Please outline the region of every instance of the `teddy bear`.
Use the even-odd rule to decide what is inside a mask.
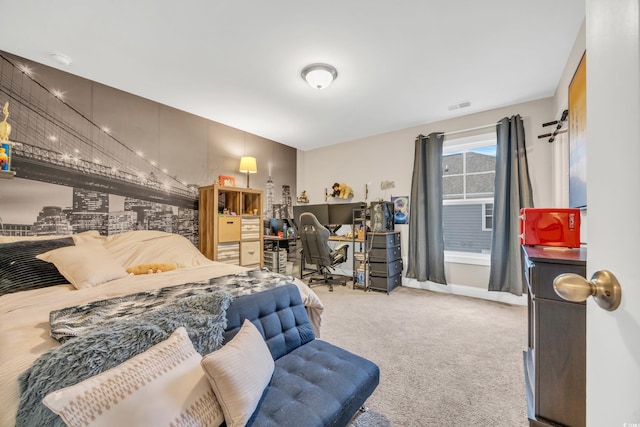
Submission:
[[[300,193],[302,194],[297,198],[297,202],[300,203],[309,203],[309,201],[306,190],[304,190]]]
[[[332,192],[332,197],[336,197],[344,199],[346,199],[353,196],[353,192],[352,188],[348,186],[344,183],[334,183],[332,187],[333,193]]]
[[[127,273],[136,275],[145,274],[150,274],[163,272],[173,270],[177,268],[176,264],[163,263],[152,263],[150,264],[142,264],[130,267],[126,269]]]

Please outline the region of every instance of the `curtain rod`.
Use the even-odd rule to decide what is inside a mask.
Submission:
[[[472,128],[465,129],[461,130],[446,132],[443,133],[443,136],[447,136],[452,135],[469,132],[472,131],[484,129],[497,126],[498,125],[500,125],[500,122],[497,123],[484,125]]]

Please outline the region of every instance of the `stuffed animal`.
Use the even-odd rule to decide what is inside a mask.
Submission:
[[[301,195],[297,198],[297,202],[300,203],[309,203],[309,200],[305,189],[301,193]]]
[[[173,270],[177,268],[176,264],[164,263],[152,263],[150,264],[142,264],[130,267],[126,269],[127,273],[136,275],[145,274],[150,274],[163,272]]]
[[[346,199],[353,196],[353,192],[352,188],[348,186],[344,183],[334,183],[332,187],[333,193],[332,192],[332,197],[336,197],[344,199]]]

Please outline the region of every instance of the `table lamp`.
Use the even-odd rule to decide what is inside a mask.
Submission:
[[[247,188],[249,188],[249,175],[253,173],[257,173],[256,157],[241,157],[240,163],[239,172],[246,173],[247,177]]]

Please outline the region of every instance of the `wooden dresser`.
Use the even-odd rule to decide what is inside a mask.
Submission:
[[[531,426],[560,426],[583,427],[586,422],[586,306],[584,302],[579,303],[566,301],[556,294],[553,288],[553,280],[559,275],[565,273],[574,273],[584,277],[586,273],[586,249],[574,249],[566,251],[548,250],[537,247],[523,246],[525,265],[525,276],[529,292],[528,307],[528,349],[524,352],[528,415]]]
[[[263,192],[259,190],[212,185],[199,188],[199,249],[204,255],[213,260],[245,266],[263,266],[263,220],[262,218]]]

